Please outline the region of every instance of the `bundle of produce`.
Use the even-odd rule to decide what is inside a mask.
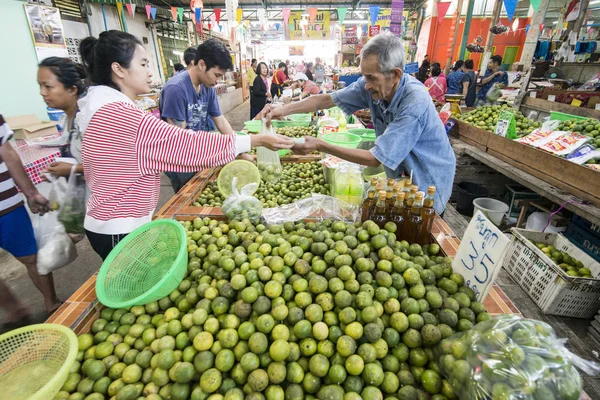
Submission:
[[[439,375],[432,349],[456,331],[467,331],[476,322],[490,319],[482,304],[475,302],[473,291],[466,287],[462,276],[453,272],[450,259],[439,255],[439,245],[420,246],[397,241],[393,222],[381,229],[372,221],[350,225],[339,221],[285,223],[268,228],[245,221],[221,222],[199,218],[183,223],[188,232],[189,270],[177,289],[159,301],[126,309],[103,309],[88,334],[79,335],[79,354],[67,380],[55,399],[80,399],[97,400],[114,397],[119,400],[137,399],[142,396],[149,400],[207,399],[211,396],[228,399],[380,399],[385,396],[406,399],[426,398],[428,393],[436,399],[457,399],[450,384]]]
[[[301,138],[307,136],[312,136],[317,137],[317,129],[314,127],[282,127],[277,129],[277,134],[286,136],[294,138]]]
[[[247,219],[254,223],[258,223],[260,219],[262,211],[262,203],[256,198],[251,195],[256,192],[259,183],[252,183],[245,185],[239,192],[236,187],[237,179],[235,176],[232,181],[232,194],[226,198],[222,206],[223,213],[230,219]]]
[[[598,374],[600,366],[595,363],[586,361],[571,353],[565,348],[563,340],[558,339],[552,327],[541,321],[526,319],[511,315],[502,315],[478,324],[470,331],[457,334],[442,341],[438,349],[440,355],[439,366],[442,373],[450,382],[459,398],[463,399],[480,400],[487,399],[580,400],[582,388],[582,382],[575,366],[590,374]]]
[[[530,133],[535,129],[541,126],[541,123],[528,119],[519,111],[513,109],[506,105],[494,105],[492,106],[488,106],[480,107],[467,113],[456,115],[455,118],[482,129],[486,130],[490,132],[494,132],[500,114],[503,110],[507,110],[513,112],[515,117],[517,137],[521,137]]]

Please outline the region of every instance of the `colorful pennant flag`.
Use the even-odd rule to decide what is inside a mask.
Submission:
[[[178,8],[177,9],[177,14],[181,24],[183,21],[183,9],[184,8],[180,7]]]
[[[279,24],[281,23],[275,23],[275,28],[278,32],[279,30],[281,25]]]
[[[118,12],[119,17],[121,17],[123,12],[123,5],[121,1],[117,1],[116,4],[116,5]]]
[[[309,20],[310,24],[313,24],[317,13],[318,9],[314,7],[310,7],[306,9],[309,15]]]
[[[525,27],[525,33],[527,34],[530,28],[530,26],[528,23]]]
[[[249,29],[250,23],[250,21],[248,20],[246,20],[244,21],[246,29]]]
[[[211,30],[212,26],[212,25],[209,21],[208,26],[209,32]]]
[[[516,8],[516,7],[518,0],[504,0],[504,4],[507,15],[509,21],[512,21]]]
[[[290,9],[288,8],[283,8],[282,11],[283,19],[285,24],[288,24],[288,21],[290,13]]]
[[[214,11],[214,13],[217,24],[220,24],[221,13],[221,9],[219,8],[215,8]]]
[[[211,13],[210,19],[212,24],[215,25],[216,25],[216,17],[214,13],[212,15]]]
[[[337,8],[338,19],[340,24],[343,24],[348,8],[347,7],[343,7],[341,8]]]
[[[542,23],[543,24],[539,24],[539,26],[540,34],[543,30],[544,24]]]
[[[534,11],[538,11],[541,3],[541,0],[530,0],[530,3]]]
[[[447,2],[439,2],[437,3],[438,17],[438,24],[440,24],[443,20],[451,4],[450,0]]]
[[[195,19],[196,23],[202,23],[202,15],[201,17],[202,12],[202,8],[196,8],[195,11]]]
[[[145,8],[148,20],[149,19],[151,19],[151,5],[147,4],[146,6],[145,4]]]
[[[223,26],[220,24],[218,25],[219,29],[219,32],[223,32],[222,31]]]
[[[152,20],[154,21],[156,17],[157,9],[158,8],[152,7],[151,6],[150,14],[151,12]]]
[[[236,11],[236,18],[238,25],[242,23],[241,22],[243,14],[243,9],[239,8],[237,8]]]
[[[136,5],[134,4],[129,3],[125,5],[129,14],[132,19],[135,11],[135,9]]]
[[[171,7],[171,11],[173,20],[174,21],[176,22],[177,18],[177,8],[175,7]]]
[[[512,30],[515,31],[518,29],[519,24],[519,20],[517,17],[513,22],[512,26]]]
[[[373,5],[369,7],[371,25],[375,25],[376,23],[376,21],[380,11],[380,6],[376,5]]]

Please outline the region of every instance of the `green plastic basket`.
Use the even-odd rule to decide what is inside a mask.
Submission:
[[[52,399],[59,392],[66,380],[78,353],[78,342],[77,337],[73,331],[64,326],[56,324],[37,324],[24,327],[11,331],[0,336],[0,397],[4,400],[41,400]]]
[[[262,127],[262,121],[258,120],[253,120],[249,121],[246,121],[244,124],[247,130],[252,133],[257,133],[261,131]]]
[[[160,219],[148,223],[133,231],[117,244],[103,263],[98,273],[96,284],[96,292],[99,300],[103,305],[113,308],[124,308],[136,305],[144,305],[162,298],[170,294],[181,282],[186,272],[188,259],[187,246],[187,235],[184,228],[179,222],[169,219]]]
[[[325,142],[342,147],[349,148],[357,148],[359,144],[360,144],[362,140],[360,136],[354,134],[348,133],[340,133],[333,132],[323,135],[322,138]]]
[[[306,121],[280,120],[272,120],[272,124],[275,128],[290,127],[306,127],[310,126],[311,122],[310,120]]]
[[[586,120],[589,118],[569,114],[560,112],[552,111],[550,114],[550,120],[566,121],[569,120]]]
[[[376,137],[376,134],[374,129],[362,128],[354,128],[348,130],[348,133],[357,135],[361,137],[362,141],[375,141]]]
[[[312,118],[311,114],[307,113],[303,114],[294,114],[287,116],[288,119],[294,121],[306,122],[306,121],[310,122],[312,119]]]

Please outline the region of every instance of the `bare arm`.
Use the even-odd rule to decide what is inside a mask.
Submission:
[[[504,73],[502,71],[498,71],[494,73],[487,77],[482,77],[482,81],[481,79],[482,84],[486,84],[490,82],[496,75],[500,75]]]
[[[227,119],[222,115],[217,117],[212,117],[217,129],[218,129],[221,134],[230,134],[234,132],[234,131]]]
[[[463,95],[465,99],[467,95],[468,94],[469,86],[469,82],[463,82]]]
[[[307,136],[303,144],[295,144],[292,151],[302,154],[308,154],[316,150],[322,152],[332,155],[357,164],[373,167],[378,167],[381,163],[373,155],[370,151],[359,149],[350,149],[330,144],[320,139]],[[252,135],[256,137],[261,135]]]
[[[268,124],[273,119],[279,119],[287,115],[299,113],[313,112],[318,110],[331,108],[335,106],[335,103],[329,94],[325,94],[321,95],[310,96],[309,98],[296,103],[291,103],[281,107],[277,107],[267,104],[259,114],[254,118],[257,119],[267,118]]]
[[[186,121],[179,120],[168,118],[167,117],[167,122],[170,124],[177,126],[184,129],[186,128]]]

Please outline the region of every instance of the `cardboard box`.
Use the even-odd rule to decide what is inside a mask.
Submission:
[[[57,123],[56,121],[43,121],[31,113],[30,115],[25,115],[6,118],[6,121],[10,127],[14,132],[14,138],[17,139],[29,140],[46,136],[58,134]]]
[[[542,198],[538,194],[520,185],[516,184],[505,184],[506,190],[504,199],[506,203],[509,204],[509,210],[508,215],[512,218],[518,218],[520,214],[522,207],[516,204],[517,200],[522,200],[526,199],[533,200]],[[529,207],[528,214],[533,211],[534,207]]]

